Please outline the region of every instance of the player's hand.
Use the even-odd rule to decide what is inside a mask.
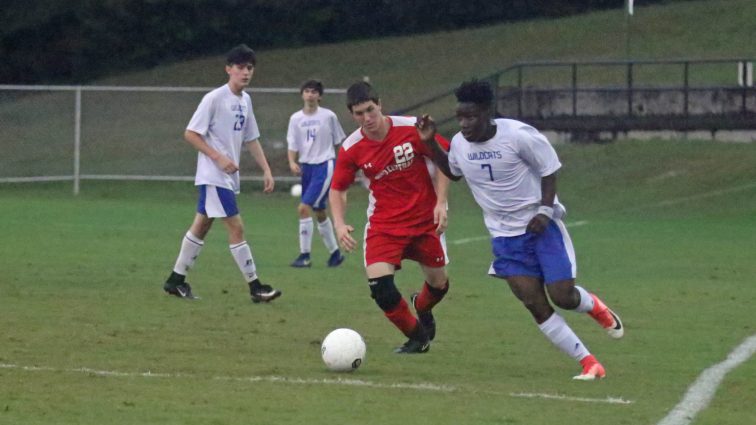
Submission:
[[[301,169],[299,165],[300,164],[294,163],[293,162],[288,164],[293,175],[300,176],[301,174]]]
[[[335,231],[338,242],[343,247],[346,252],[352,252],[355,248],[357,244],[355,240],[351,235],[354,230],[353,226],[347,224],[343,224],[335,227]]]
[[[263,177],[264,187],[264,193],[270,193],[274,190],[275,182],[273,177],[271,173],[269,172],[265,172]]]
[[[429,142],[433,140],[435,136],[436,132],[436,126],[435,121],[427,114],[425,114],[421,117],[417,118],[415,126],[417,130],[418,134],[423,142]]]
[[[436,229],[436,233],[440,235],[447,229],[448,225],[448,216],[446,204],[437,204],[434,210],[434,222],[437,226]]]
[[[539,234],[543,232],[549,224],[550,218],[543,214],[536,214],[530,221],[527,226],[527,231]]]
[[[224,155],[219,155],[215,161],[218,167],[222,169],[225,172],[229,174],[235,173],[239,170],[238,165],[231,160],[231,159]]]

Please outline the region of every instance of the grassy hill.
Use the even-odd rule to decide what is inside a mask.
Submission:
[[[396,109],[454,87],[469,77],[488,75],[521,60],[625,59],[625,11],[617,9],[561,19],[545,19],[409,37],[398,37],[289,49],[260,51],[253,87],[297,87],[306,77],[322,78],[328,87],[345,87],[367,75],[381,93],[386,111]],[[109,93],[86,93],[83,98],[82,173],[187,175],[192,173],[195,153],[182,142],[181,133],[203,93],[173,94]],[[632,42],[631,57],[637,59],[756,57],[756,19],[756,2],[749,0],[712,0],[686,2],[637,8],[629,26]],[[0,121],[4,125],[0,143],[8,154],[0,158],[0,177],[71,174],[74,103],[72,93],[46,93],[13,97],[7,93],[0,93]],[[121,85],[217,86],[226,81],[222,56],[214,56],[101,79],[94,84]],[[283,142],[289,115],[302,106],[297,94],[271,95],[258,93],[254,98],[257,117],[272,165],[281,174],[288,175]],[[338,113],[346,131],[352,131],[354,125],[344,106],[343,95],[327,95],[323,103]]]
[[[408,37],[395,37],[292,49],[279,49],[259,52],[259,63],[253,85],[260,87],[291,87],[311,76],[320,77],[329,87],[344,87],[368,75],[379,90],[389,108],[398,108],[435,93],[450,89],[469,77],[488,75],[519,61],[550,60],[626,59],[625,46],[626,27],[624,10],[619,9],[560,19],[544,19]],[[630,59],[756,57],[756,19],[756,3],[751,0],[707,0],[641,7],[637,7],[629,25],[631,44]],[[214,86],[223,81],[222,56],[215,56],[107,79],[101,83]]]

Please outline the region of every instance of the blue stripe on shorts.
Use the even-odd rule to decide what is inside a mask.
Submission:
[[[565,243],[561,228],[552,220],[542,234],[528,232],[522,235],[511,237],[497,237],[492,240],[492,248],[494,259],[492,266],[493,271],[496,276],[505,278],[513,276],[531,276],[540,279],[547,285],[558,281],[574,279],[574,269],[572,261],[570,260],[571,242]]]
[[[301,202],[312,207],[315,210],[322,210],[326,208],[331,181],[333,176],[334,160],[330,160],[319,164],[309,164],[305,163],[301,164],[302,174],[302,188]]]
[[[228,189],[210,185],[198,185],[199,197],[197,208],[198,213],[211,217],[231,217],[239,214],[234,191]]]

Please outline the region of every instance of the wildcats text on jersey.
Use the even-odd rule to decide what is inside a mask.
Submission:
[[[500,159],[503,157],[501,151],[483,151],[479,152],[470,152],[467,154],[468,160],[474,161],[479,160],[483,160]]]

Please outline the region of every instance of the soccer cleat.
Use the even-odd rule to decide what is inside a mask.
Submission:
[[[591,355],[585,359],[581,362],[583,365],[583,369],[581,374],[573,377],[573,380],[587,381],[591,381],[606,378],[606,373],[604,367]]]
[[[279,297],[282,293],[281,291],[273,288],[269,285],[265,284],[260,284],[259,281],[254,281],[258,283],[256,284],[250,283],[250,293],[253,303],[266,303],[271,301]]]
[[[622,338],[624,334],[624,328],[618,315],[610,309],[595,295],[590,294],[594,301],[594,308],[588,314],[606,330],[610,337],[617,339]]]
[[[417,313],[420,322],[425,330],[429,340],[434,340],[436,332],[436,325],[434,317],[431,311],[421,312],[417,310],[416,300],[420,293],[416,292],[411,295],[411,301]]]
[[[430,340],[426,339],[419,340],[410,338],[406,343],[399,347],[394,350],[394,353],[401,354],[412,354],[425,353],[429,351],[430,347]]]
[[[336,267],[340,265],[345,259],[345,258],[341,253],[339,249],[337,249],[331,254],[329,260],[328,258],[327,266],[330,267]]]
[[[180,298],[187,299],[199,299],[199,297],[193,295],[190,284],[186,282],[176,284],[169,281],[164,284],[163,288],[166,293]]]
[[[311,267],[310,253],[301,253],[290,265],[291,267],[300,268],[304,268]]]

